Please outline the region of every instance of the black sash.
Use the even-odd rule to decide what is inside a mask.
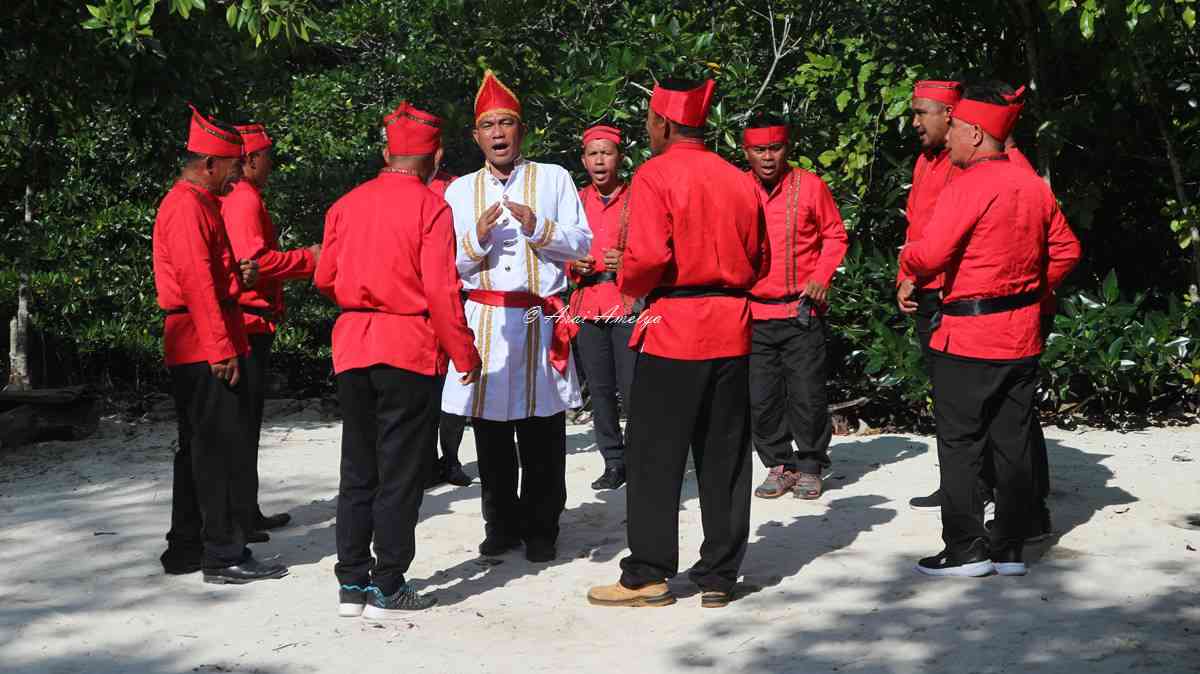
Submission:
[[[577,287],[582,288],[590,287],[596,285],[607,282],[615,282],[617,279],[617,273],[610,271],[606,271],[583,277],[577,282]]]
[[[265,309],[243,306],[240,307],[244,313],[248,313],[259,316],[274,321],[273,314],[269,311]],[[186,306],[163,309],[165,316],[180,315],[189,313],[189,309]],[[232,306],[235,303],[230,299],[219,302],[222,307]]]
[[[1013,295],[985,298],[967,299],[941,304],[941,314],[949,316],[977,316],[1010,311],[1037,304],[1040,302],[1042,295],[1041,291],[1031,291]]]
[[[805,295],[799,294],[794,294],[779,298],[764,298],[752,295],[747,296],[751,301],[762,304],[770,304],[775,305],[788,304],[799,301]]]
[[[648,304],[662,298],[692,298],[715,297],[728,297],[745,298],[749,295],[745,289],[716,286],[677,286],[675,287],[660,287],[650,292],[646,299]]]

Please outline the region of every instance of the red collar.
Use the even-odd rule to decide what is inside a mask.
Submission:
[[[591,193],[591,197],[605,209],[615,204],[619,201],[620,197],[627,188],[627,183],[623,182],[608,195],[608,203],[602,201],[600,193],[594,184],[589,184],[586,189]]]
[[[1010,160],[1006,153],[995,153],[979,157],[972,160],[963,167],[963,170],[967,170],[984,163],[992,161],[1004,161],[1006,162]]]
[[[203,187],[182,178],[176,182],[176,187],[181,186],[191,191],[198,196],[215,206],[219,206],[219,199],[214,193]]]
[[[681,138],[671,143],[664,151],[663,154],[678,150],[701,151],[709,151],[703,140],[690,138]]]

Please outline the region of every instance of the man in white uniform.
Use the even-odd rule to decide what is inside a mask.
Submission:
[[[486,536],[478,551],[492,557],[525,544],[527,560],[541,563],[555,559],[559,517],[565,504],[565,410],[582,404],[569,343],[576,326],[566,319],[559,293],[566,289],[565,263],[589,254],[591,234],[577,190],[568,172],[559,166],[526,161],[519,156],[523,130],[520,102],[489,70],[476,96],[474,139],[487,159],[484,168],[453,181],[444,196],[452,208],[457,242],[457,267],[467,294],[466,315],[483,361],[482,376],[473,385],[461,385],[452,364],[443,393],[442,411],[471,417],[477,448]],[[514,433],[519,444],[520,481]]]

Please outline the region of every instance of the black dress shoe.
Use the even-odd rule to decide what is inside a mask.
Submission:
[[[246,539],[246,543],[264,543],[270,541],[270,536],[264,531],[252,531],[247,534]]]
[[[244,584],[262,580],[282,578],[288,574],[288,567],[277,564],[265,564],[251,557],[236,565],[218,569],[205,569],[203,573],[203,579],[205,583],[220,584]]]
[[[469,486],[473,481],[471,477],[465,473],[461,464],[456,462],[452,464],[446,464],[444,468],[443,477],[444,481],[455,486]]]
[[[488,535],[478,548],[479,553],[484,556],[497,556],[521,546],[521,542],[518,538],[498,535]]]
[[[531,562],[537,563],[541,563],[553,561],[556,557],[557,553],[555,545],[551,543],[529,541],[525,543],[526,559]]]
[[[977,577],[989,575],[994,570],[989,554],[987,542],[983,539],[976,539],[966,548],[960,551],[954,551],[947,548],[937,555],[921,559],[914,569],[924,575],[944,577]]]
[[[194,573],[201,570],[202,549],[189,550],[185,551],[172,548],[168,548],[160,557],[160,561],[166,574],[173,575],[184,575]]]
[[[289,524],[292,518],[290,514],[286,513],[280,513],[275,515],[265,516],[260,514],[255,524],[255,528],[259,530],[269,530],[279,528]]]
[[[939,489],[927,496],[915,497],[909,500],[910,507],[912,510],[934,512],[932,511],[940,511],[941,505],[941,491]]]
[[[608,490],[617,489],[626,483],[626,475],[624,466],[613,466],[609,465],[605,470],[601,477],[594,481],[590,486],[596,490]]]

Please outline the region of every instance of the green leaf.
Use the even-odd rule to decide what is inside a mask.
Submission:
[[[94,17],[98,18],[102,18],[105,12],[104,8],[96,6],[90,5],[86,5],[87,11]]]
[[[1118,280],[1114,269],[1109,272],[1103,283],[1103,293],[1106,303],[1111,304],[1115,303],[1119,298],[1119,289]]]
[[[1194,9],[1189,7],[1183,10],[1182,15],[1182,19],[1189,29],[1194,29],[1196,21],[1196,13]]]
[[[845,110],[852,96],[851,91],[847,90],[841,92],[837,97],[835,102],[838,111],[841,112]]]
[[[281,18],[277,17],[270,21],[269,28],[269,36],[271,39],[275,39],[279,32],[281,25]]]
[[[155,5],[151,3],[144,8],[140,13],[138,17],[138,23],[144,25],[149,24],[154,13],[155,9]]]
[[[236,4],[232,4],[227,8],[226,17],[227,22],[230,27],[235,27],[238,16],[238,9]]]
[[[827,150],[818,155],[818,160],[823,166],[829,167],[838,160],[839,156],[837,152],[833,150]]]
[[[1085,9],[1081,13],[1079,23],[1081,33],[1084,38],[1090,40],[1094,35],[1094,13]]]

